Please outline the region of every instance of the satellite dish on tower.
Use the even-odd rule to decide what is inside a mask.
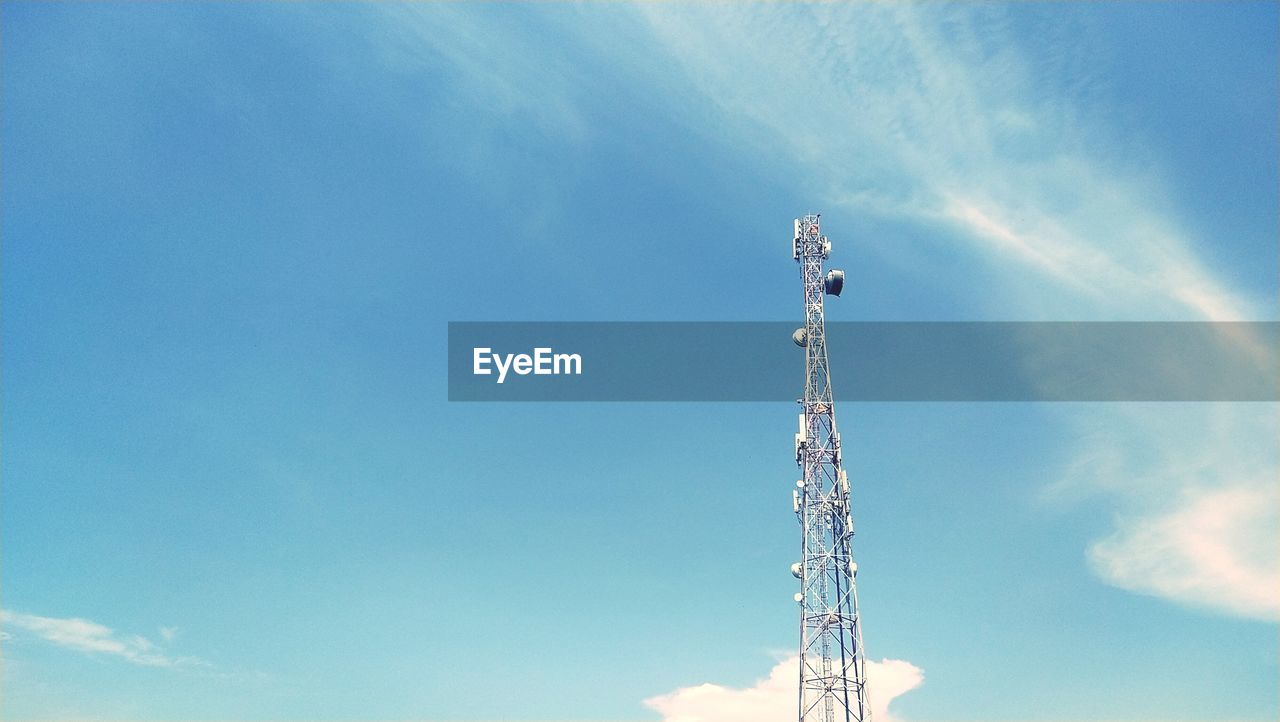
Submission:
[[[844,283],[844,271],[837,269],[832,269],[827,274],[824,281],[824,288],[826,293],[833,296],[839,296],[842,290]]]

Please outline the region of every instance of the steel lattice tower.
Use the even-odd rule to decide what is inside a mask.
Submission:
[[[795,598],[801,607],[800,634],[799,722],[867,722],[870,718],[865,685],[865,665],[855,584],[857,568],[851,550],[853,531],[847,476],[841,465],[841,447],[835,419],[824,324],[824,295],[839,296],[844,280],[843,271],[833,270],[824,275],[823,264],[832,246],[821,232],[819,215],[808,215],[796,220],[792,254],[801,267],[804,286],[805,324],[792,339],[805,350],[805,387],[795,446],[796,461],[804,473],[793,493],[793,506],[803,530],[801,560],[791,567],[802,588]]]

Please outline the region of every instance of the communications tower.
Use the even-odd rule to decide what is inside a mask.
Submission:
[[[805,326],[795,331],[793,341],[805,350],[805,382],[798,432],[795,436],[795,457],[803,475],[793,491],[793,507],[802,528],[801,560],[792,566],[792,572],[800,581],[800,592],[794,596],[801,608],[798,722],[867,722],[870,718],[865,685],[865,665],[855,584],[857,567],[851,552],[853,529],[849,498],[849,482],[841,464],[841,446],[835,420],[824,325],[824,296],[839,296],[844,283],[844,271],[834,270],[824,273],[823,264],[832,246],[821,232],[819,215],[807,215],[795,221],[793,256],[800,265],[804,287]]]

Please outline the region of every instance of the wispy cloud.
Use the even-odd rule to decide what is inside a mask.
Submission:
[[[1089,54],[1087,34],[1039,39],[1034,65],[1000,6],[919,6],[892,4],[752,5],[750,7],[645,5],[644,14],[663,48],[674,56],[706,97],[715,117],[704,123],[755,147],[795,173],[798,185],[821,199],[866,214],[923,224],[997,270],[992,307],[1008,313],[1007,299],[1016,296],[1026,318],[1240,320],[1256,318],[1261,309],[1217,278],[1193,250],[1198,241],[1169,211],[1168,190],[1150,168],[1158,164],[1139,138],[1119,138],[1089,115],[1101,83]],[[891,241],[874,241],[887,256],[900,252]],[[1070,28],[1072,11],[1065,7],[1054,19]]]
[[[773,722],[795,716],[799,658],[792,657],[777,663],[766,677],[745,688],[734,688],[708,683],[683,688],[645,700],[645,704],[661,714],[663,722]],[[873,719],[879,722],[895,722],[888,708],[895,698],[921,685],[924,679],[922,670],[906,661],[885,659],[868,663],[868,694]]]
[[[444,101],[471,114],[470,130],[493,125],[533,129],[547,136],[581,138],[590,131],[576,102],[583,92],[583,72],[533,29],[513,21],[514,13],[493,12],[489,9],[439,4],[389,5],[381,9],[393,22],[377,25],[384,60],[390,65],[418,69],[426,65],[449,73],[453,95]],[[536,14],[525,19],[536,21]]]
[[[81,618],[57,618],[0,610],[0,623],[9,628],[25,631],[56,645],[81,652],[115,656],[138,665],[161,667],[199,666],[207,664],[198,658],[186,656],[176,657],[169,654],[159,645],[141,635],[123,635],[104,625]]]

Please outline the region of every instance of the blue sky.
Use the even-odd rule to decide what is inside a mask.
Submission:
[[[445,401],[445,323],[462,320],[786,320],[800,317],[799,279],[788,248],[791,218],[820,210],[849,282],[828,316],[838,320],[1277,320],[1280,95],[1276,3],[804,5],[184,4],[6,2],[0,6],[4,422],[2,533],[4,719],[273,720],[721,720],[737,704],[764,711],[786,700],[787,658],[796,641],[790,404],[451,404]],[[1280,711],[1275,629],[1280,615],[1280,494],[1275,404],[844,404],[839,415],[855,496],[864,634],[892,720],[1274,720]]]

